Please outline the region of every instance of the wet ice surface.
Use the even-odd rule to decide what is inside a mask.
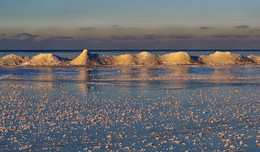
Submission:
[[[252,66],[209,67],[197,66],[159,66],[155,67],[140,66],[136,67],[71,68],[40,68],[0,69],[0,142],[0,150],[7,151],[29,150],[34,151],[114,151],[118,150],[127,151],[163,151],[167,150],[184,151],[215,151],[219,150],[250,151],[258,151],[260,144],[259,126],[260,82],[260,66]]]

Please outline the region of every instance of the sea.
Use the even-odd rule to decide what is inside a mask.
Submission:
[[[220,65],[216,66],[200,65],[141,66],[79,67],[22,67],[0,68],[0,151],[191,151],[259,151],[260,143],[260,119],[259,115],[260,99],[260,65],[254,64],[250,65]],[[0,52],[0,57],[10,54],[32,57],[40,53],[52,53],[64,58],[75,59],[83,50],[56,50],[52,51],[32,50],[17,51],[7,50]],[[159,55],[181,51],[179,50],[126,50],[122,51],[114,50],[89,50],[91,54],[118,55],[129,53],[135,54],[145,51]],[[247,50],[243,51],[231,50],[218,50],[247,56],[251,55],[260,56],[260,50]],[[196,50],[188,51],[182,50],[192,56],[196,56],[213,54],[216,50]]]

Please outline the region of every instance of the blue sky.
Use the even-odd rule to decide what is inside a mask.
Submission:
[[[80,49],[84,48],[95,49],[260,49],[259,38],[260,40],[260,0],[221,0],[217,1],[211,0],[135,0],[128,1],[124,0],[23,0],[0,0],[0,49]]]

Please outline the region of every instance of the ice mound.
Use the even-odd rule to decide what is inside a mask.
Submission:
[[[173,64],[192,64],[194,63],[191,58],[189,54],[185,52],[181,52],[183,51],[179,52],[166,54],[161,56],[161,60],[163,64],[168,64],[166,65]]]
[[[245,63],[246,59],[246,58],[239,54],[235,54],[230,52],[221,52],[217,51],[213,54],[211,54],[207,56],[206,55],[202,55],[199,57],[199,61],[206,64],[218,65],[219,64],[240,64]]]
[[[143,52],[136,54],[126,54],[115,56],[108,56],[100,54],[92,54],[85,48],[80,55],[73,60],[69,60],[65,58],[60,57],[50,53],[42,53],[35,56],[31,58],[27,57],[22,57],[11,54],[0,58],[0,67],[9,66],[101,66],[103,65],[114,66],[118,65],[123,66],[148,65],[148,66],[163,65],[178,65],[183,64],[181,65],[198,64],[217,65],[221,65],[232,64],[230,65],[239,64],[237,65],[254,63],[259,64],[260,62],[260,56],[251,55],[247,57],[243,57],[242,55],[229,52],[221,52],[217,51],[213,54],[207,55],[203,55],[196,57],[191,56],[186,52],[180,51],[182,52],[175,52],[167,54],[161,55],[152,54],[148,52]]]
[[[252,55],[248,56],[248,59],[250,59],[255,63],[260,64],[260,56],[257,56]]]
[[[159,56],[146,52],[142,52],[136,55],[136,57],[137,61],[136,61],[138,65],[157,65],[161,64]]]
[[[114,63],[114,60],[113,58],[115,57],[103,55],[98,55],[97,60],[99,64],[104,65],[114,65],[113,61]]]
[[[28,61],[24,63],[23,64],[23,65],[38,66],[56,66],[61,64],[64,59],[51,53],[41,53],[33,57]]]
[[[76,58],[71,61],[70,64],[73,65],[79,66],[94,65],[98,65],[99,63],[98,64],[98,60],[97,58],[99,57],[96,57],[93,55],[89,53],[87,49],[84,49],[82,53]]]
[[[12,54],[8,55],[7,55],[1,58],[0,59],[0,66],[17,66],[23,63],[24,62],[28,61],[29,59],[30,58],[25,58]]]
[[[136,60],[136,56],[132,54],[122,54],[124,55],[114,56],[112,60],[113,60],[113,64],[118,65],[135,65],[137,64]]]
[[[151,53],[146,52],[142,52],[138,54],[125,54],[117,56],[114,56],[112,60],[112,64],[117,65],[159,65],[160,63],[160,61],[159,56],[151,54]]]
[[[117,56],[114,57],[114,62],[112,62],[116,65],[151,65],[170,64],[192,64],[193,62],[191,59],[191,58],[188,53],[184,52],[180,52],[174,53],[166,54],[162,56],[155,55],[147,52],[142,52],[138,54],[125,54]]]

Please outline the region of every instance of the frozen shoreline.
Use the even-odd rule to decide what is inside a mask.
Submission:
[[[70,59],[61,57],[51,53],[41,53],[35,56],[31,57],[23,57],[12,54],[0,58],[0,67],[62,67],[71,67],[75,66],[90,67],[96,67],[133,66],[150,66],[157,67],[155,66],[176,65],[205,65],[209,66],[216,65],[256,65],[260,64],[260,56],[250,55],[246,57],[242,56],[242,55],[229,52],[221,52],[217,51],[213,54],[207,55],[194,56],[190,56],[187,52],[177,52],[160,55],[150,53],[146,52],[142,52],[137,54],[126,54],[115,56],[108,56],[100,54],[91,54],[85,49],[79,56],[74,59]]]

